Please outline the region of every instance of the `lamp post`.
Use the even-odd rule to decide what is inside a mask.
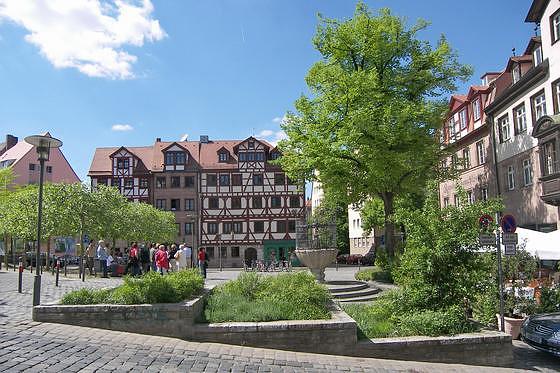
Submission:
[[[49,160],[50,148],[59,148],[63,143],[58,139],[42,135],[33,135],[25,138],[25,142],[26,142],[36,147],[38,158],[40,165],[39,193],[38,200],[37,240],[36,253],[36,270],[34,279],[33,296],[33,306],[40,305],[41,272],[39,270],[41,262],[40,251],[41,233],[42,213],[43,186],[44,172],[44,163]]]
[[[222,271],[222,255],[221,251],[222,245],[221,238],[221,234],[218,233],[216,236],[216,237],[218,241],[218,245],[219,263],[220,271]]]

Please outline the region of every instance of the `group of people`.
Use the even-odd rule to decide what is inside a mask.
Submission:
[[[129,248],[125,249],[124,255],[119,249],[113,249],[109,248],[109,244],[103,240],[99,240],[96,249],[94,241],[90,243],[85,252],[86,260],[86,265],[91,275],[95,274],[95,269],[94,260],[98,258],[103,278],[108,276],[109,271],[113,274],[119,274],[118,270],[120,265],[125,265],[125,269],[123,274],[129,274],[136,276],[152,271],[157,271],[162,275],[171,271],[178,271],[193,267],[193,257],[192,249],[185,244],[175,245],[153,244],[138,246],[137,242],[133,242]],[[208,264],[208,258],[204,248],[200,248],[197,257],[197,263],[203,277],[206,278],[206,271]]]

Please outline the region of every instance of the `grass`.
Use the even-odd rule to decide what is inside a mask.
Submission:
[[[253,273],[242,273],[237,280],[230,281],[215,288],[208,300],[204,314],[204,321],[215,323],[222,322],[237,322],[248,321],[257,322],[262,321],[330,319],[330,314],[327,308],[327,303],[330,299],[330,295],[326,287],[316,283],[314,277],[305,271],[291,274],[280,274],[276,276],[264,276]]]
[[[355,277],[357,280],[366,281],[378,281],[390,283],[394,283],[390,272],[384,270],[376,266],[375,267],[362,270],[356,272]]]
[[[434,336],[451,335],[476,331],[476,327],[465,319],[462,309],[455,307],[439,310],[415,310],[401,313],[391,296],[383,296],[369,305],[357,304],[346,304],[341,307],[355,320],[358,326],[358,339],[393,337],[418,336]]]
[[[198,294],[202,291],[205,282],[196,269],[191,270],[181,271],[164,276],[154,272],[150,272],[140,278],[125,277],[123,285],[113,289],[95,289],[85,288],[73,291],[64,295],[60,304],[71,305],[100,304],[142,304],[165,303],[175,303],[189,299]]]

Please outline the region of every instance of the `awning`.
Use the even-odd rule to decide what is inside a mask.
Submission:
[[[541,232],[522,228],[517,228],[516,233],[518,233],[518,245],[522,247],[524,244],[525,250],[534,255],[538,256],[539,259],[544,260],[560,260],[560,231],[558,230],[548,233]]]

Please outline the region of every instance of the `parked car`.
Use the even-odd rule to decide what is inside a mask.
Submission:
[[[553,354],[553,355],[560,356],[560,312],[552,313],[533,315],[527,318],[524,322],[521,329],[521,339],[534,348]]]

